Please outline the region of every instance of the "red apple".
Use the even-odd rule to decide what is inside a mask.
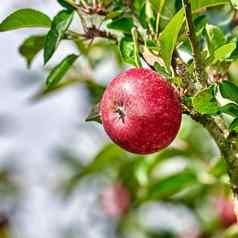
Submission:
[[[220,222],[224,225],[222,226],[228,227],[231,225],[235,224],[237,222],[236,219],[234,203],[232,199],[221,196],[216,199],[216,203],[215,204],[217,209]]]
[[[140,154],[149,154],[160,150],[168,146],[173,141],[177,134],[181,123],[181,107],[179,97],[172,86],[164,77],[149,69],[141,68],[137,69],[132,69],[125,72],[114,78],[105,91],[101,103],[100,107],[103,125],[105,130],[111,139],[117,144],[129,152]]]
[[[103,208],[104,213],[112,217],[116,217],[120,216],[124,214],[128,211],[130,204],[131,200],[131,196],[126,186],[119,182],[107,188],[101,195],[100,199],[102,208]]]

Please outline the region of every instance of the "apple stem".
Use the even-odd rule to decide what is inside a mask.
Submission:
[[[119,119],[121,119],[124,124],[125,122],[125,112],[123,108],[122,107],[118,107],[115,112],[119,115]]]

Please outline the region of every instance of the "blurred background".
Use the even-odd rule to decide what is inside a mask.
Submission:
[[[42,86],[47,75],[47,69],[43,68],[42,52],[38,55],[30,70],[27,69],[25,59],[19,55],[18,48],[26,37],[33,33],[41,33],[46,31],[32,30],[21,30],[0,34],[0,204],[0,238],[112,238],[116,237],[141,238],[177,237],[181,238],[238,237],[238,229],[236,225],[227,177],[224,164],[220,158],[219,152],[214,142],[205,130],[185,116],[181,130],[175,142],[167,149],[160,153],[148,156],[137,156],[127,153],[111,143],[100,125],[95,122],[86,123],[85,119],[89,113],[92,105],[98,102],[107,83],[125,68],[120,60],[119,53],[114,45],[104,41],[98,41],[89,50],[81,44],[75,45],[69,42],[63,42],[50,64],[49,69],[67,55],[84,49],[84,54],[80,59],[76,68],[67,75],[68,78],[83,78],[80,83],[69,86],[35,101],[33,98]],[[54,0],[1,0],[0,21],[17,8],[34,8],[42,11],[52,17],[62,8]],[[215,9],[209,16],[211,21],[220,14],[221,24],[229,25],[224,9]],[[78,26],[77,19],[74,24]]]

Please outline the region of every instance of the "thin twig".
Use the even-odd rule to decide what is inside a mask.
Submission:
[[[85,33],[87,30],[87,26],[86,21],[80,11],[80,9],[77,9],[77,13],[80,19],[83,30]]]

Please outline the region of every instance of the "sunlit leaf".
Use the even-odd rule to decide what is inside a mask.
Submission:
[[[198,0],[200,1],[196,0],[192,0],[191,5],[193,10],[197,10],[205,7],[211,7],[220,5],[229,4],[230,2],[230,0]]]
[[[236,43],[232,42],[233,43],[229,43],[222,46],[215,50],[214,55],[214,59],[213,63],[215,63],[215,62],[224,60],[230,56],[235,49],[236,47]]]
[[[159,7],[160,13],[159,18],[160,16],[159,23],[160,23],[159,25],[160,31],[164,30],[164,29],[166,26],[174,16],[176,13],[178,9],[178,6],[176,4],[177,1],[175,0],[172,0],[168,1],[158,1],[161,2]],[[158,12],[158,11],[159,10],[155,11]]]
[[[193,97],[192,102],[194,109],[198,112],[202,114],[215,114],[219,111],[219,107],[217,101],[215,97],[214,86],[207,87],[209,88],[204,89],[198,93]]]
[[[179,11],[171,20],[167,25],[163,31],[160,36],[160,54],[164,61],[168,69],[169,69],[171,62],[174,49],[176,45],[178,36],[182,26],[184,22],[184,11],[182,10],[183,11]]]
[[[234,8],[237,9],[238,9],[238,0],[231,0],[231,2]]]
[[[23,28],[43,27],[47,28],[51,26],[51,21],[49,17],[43,13],[37,10],[31,9],[20,9],[8,16],[0,25],[0,32],[13,30]]]
[[[117,10],[110,12],[106,15],[106,19],[113,19],[117,18],[123,14],[124,13],[122,9],[118,9],[120,10]]]
[[[221,46],[225,43],[225,38],[224,34],[221,29],[217,26],[211,25],[207,25],[206,28],[207,35],[208,41],[208,46],[210,54],[213,54],[214,50]]]

